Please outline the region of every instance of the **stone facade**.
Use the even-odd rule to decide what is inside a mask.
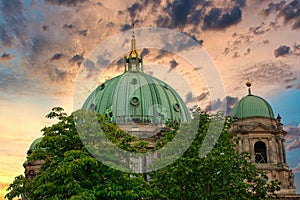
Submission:
[[[24,173],[26,178],[30,180],[31,180],[40,173],[41,166],[43,165],[44,161],[40,160],[32,161],[26,160],[23,164],[23,166],[25,169]],[[25,194],[22,195],[22,200],[24,200],[28,199],[27,196],[26,192]],[[29,157],[32,152],[32,150],[28,150],[27,153],[27,158]]]
[[[28,161],[28,160],[23,163],[23,167],[25,168],[25,177],[29,179],[33,179],[34,177],[40,173],[40,169],[44,162],[44,161],[39,160],[35,161]],[[29,157],[32,151],[33,150],[28,150],[27,155],[27,157]]]
[[[273,180],[277,180],[281,182],[281,189],[277,195],[283,199],[296,199],[300,198],[300,195],[296,195],[294,183],[294,176],[293,172],[289,168],[286,162],[286,157],[284,145],[284,138],[286,133],[283,128],[279,114],[276,119],[265,117],[254,117],[240,118],[234,117],[231,130],[231,133],[237,138],[236,143],[236,148],[238,152],[249,152],[251,156],[251,162],[253,162],[259,170],[264,171],[268,177],[269,181]]]

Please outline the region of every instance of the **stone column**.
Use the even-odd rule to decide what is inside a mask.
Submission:
[[[253,139],[251,138],[249,138],[249,146],[248,144],[250,155],[251,153],[251,160],[254,164],[255,162],[255,155],[253,143]]]
[[[283,156],[282,162],[286,164],[286,157],[284,145],[284,138],[282,138],[281,140],[282,154],[282,158]]]
[[[271,139],[272,153],[271,151],[272,157],[272,162],[274,163],[278,163],[278,160],[276,154],[277,156],[277,151],[276,140],[273,136]]]
[[[242,146],[242,140],[244,139],[240,138],[239,137],[238,144],[238,153],[241,153],[243,151]]]
[[[272,145],[271,138],[268,138],[267,141],[266,147],[267,145],[266,149],[267,147],[266,151],[267,149],[267,163],[273,163],[272,149]]]
[[[243,141],[243,146],[242,147],[243,151],[246,151],[251,153],[249,147],[250,143],[249,138],[244,138]]]

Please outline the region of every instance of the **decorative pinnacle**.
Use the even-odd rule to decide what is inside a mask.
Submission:
[[[143,58],[140,58],[136,49],[136,46],[135,33],[134,29],[132,31],[131,48],[131,50],[127,56],[125,57],[126,59],[126,63],[128,63],[128,64],[127,68],[125,63],[125,72],[128,71],[143,71],[142,64],[143,66],[142,59]],[[134,23],[132,23],[132,27],[133,29],[134,27]]]
[[[132,24],[133,31],[132,32],[131,48],[131,51],[134,51],[136,47],[135,43],[136,44],[135,38],[134,25],[134,21]]]
[[[246,81],[246,85],[248,88],[248,92],[249,94],[247,95],[251,95],[251,85],[252,85],[250,81],[249,82],[249,77],[247,83]]]

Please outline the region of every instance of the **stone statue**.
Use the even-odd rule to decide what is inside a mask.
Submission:
[[[289,187],[293,187],[294,185],[294,175],[292,171],[293,170],[289,170],[289,179],[288,177],[289,183]]]

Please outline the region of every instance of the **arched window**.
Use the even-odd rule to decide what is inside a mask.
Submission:
[[[255,154],[255,162],[258,163],[267,163],[267,161],[266,146],[264,142],[260,141],[259,141],[257,142],[256,142],[254,146]]]

